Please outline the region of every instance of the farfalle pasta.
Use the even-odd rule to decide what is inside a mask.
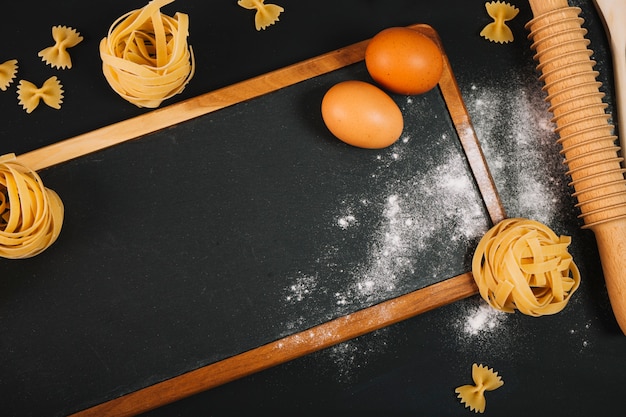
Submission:
[[[0,90],[5,91],[11,84],[14,80],[16,76],[18,67],[18,61],[14,59],[6,61],[0,65]]]
[[[494,390],[504,385],[502,378],[492,369],[482,365],[478,365],[474,363],[472,367],[472,378],[475,385],[465,385],[457,387],[455,390],[462,403],[472,411],[479,413],[485,412],[486,403],[485,392]]]
[[[8,154],[0,157],[0,256],[11,259],[16,259],[32,257],[42,252],[56,241],[60,233],[63,222],[64,214],[63,203],[55,191],[45,188],[38,174],[18,162],[13,154]]]
[[[558,236],[544,224],[528,219],[513,218],[503,220],[487,232],[479,242],[472,260],[472,272],[482,298],[495,308],[507,312],[518,310],[526,315],[537,316],[555,314],[563,309],[580,284],[580,273],[568,250],[571,240],[569,236]]]
[[[491,41],[499,43],[507,43],[514,40],[514,36],[511,30],[507,25],[506,22],[511,20],[518,14],[519,9],[507,3],[499,1],[485,3],[486,10],[493,21],[484,27],[480,34],[483,37]]]
[[[252,10],[256,10],[255,17],[255,27],[257,31],[264,29],[278,21],[279,21],[279,16],[285,9],[275,4],[264,4],[264,0],[238,0],[238,3],[241,7]]]
[[[67,49],[75,46],[81,42],[83,38],[75,29],[65,26],[52,26],[52,36],[55,43],[54,45],[43,49],[37,54],[44,62],[54,68],[64,69],[73,67],[70,55],[67,51]]]
[[[177,13],[172,17],[162,14],[160,8],[174,0],[153,0],[141,9],[130,12],[122,16],[111,25],[107,37],[103,38],[100,44],[100,54],[103,64],[103,73],[111,87],[123,98],[139,107],[156,108],[165,100],[183,91],[183,90],[194,74],[195,64],[192,48],[187,44],[189,22],[187,14]]]
[[[27,113],[31,113],[39,104],[42,99],[48,106],[49,106],[55,109],[60,109],[63,99],[63,91],[61,83],[56,76],[52,76],[45,81],[41,88],[31,82],[24,80],[20,80],[17,91],[19,103],[25,109]]]

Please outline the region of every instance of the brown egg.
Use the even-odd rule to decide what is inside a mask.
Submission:
[[[425,35],[413,29],[402,27],[393,27],[384,30],[375,35],[367,45],[365,55],[365,61],[368,71],[374,80],[385,89],[398,94],[411,95],[422,94],[434,88],[438,83],[443,71],[443,58],[441,50],[435,42]]]
[[[397,141],[402,133],[404,125],[402,114],[398,106],[389,95],[377,87],[367,82],[352,80],[338,83],[329,89],[323,98],[321,107],[322,117],[326,125],[333,135],[344,142],[357,147],[372,149],[378,149],[386,147]]]

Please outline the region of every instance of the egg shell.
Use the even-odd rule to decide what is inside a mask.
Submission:
[[[331,87],[323,97],[321,107],[322,117],[326,125],[332,134],[344,142],[353,146],[370,149],[378,149],[388,147],[399,139],[404,127],[403,117],[400,109],[393,99],[381,89],[364,81],[351,80],[341,82]]]
[[[392,27],[383,30],[376,34],[368,43],[365,54],[365,61],[367,69],[373,79],[386,90],[399,94],[414,95],[425,93],[437,85],[443,72],[443,56],[440,48],[433,40],[418,31],[404,27]]]

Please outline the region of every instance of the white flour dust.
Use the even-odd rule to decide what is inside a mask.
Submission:
[[[459,302],[454,308],[449,329],[453,330],[454,340],[460,350],[464,350],[511,358],[519,349],[511,349],[511,344],[515,341],[517,336],[513,329],[514,318],[511,313],[507,313],[493,308],[478,295]]]
[[[477,135],[498,189],[503,196],[508,217],[525,217],[550,225],[559,214],[562,208],[560,199],[567,182],[563,160],[559,153],[560,147],[556,142],[553,125],[544,94],[538,84],[533,90],[513,77],[507,86],[490,85],[482,86],[473,85],[464,98]]]
[[[290,302],[298,302],[303,300],[314,292],[317,286],[317,278],[313,276],[299,274],[297,278],[293,284],[289,287],[289,291],[285,299]]]
[[[357,308],[384,300],[408,282],[425,278],[438,280],[449,277],[448,266],[426,272],[420,269],[425,259],[433,256],[432,247],[441,248],[437,256],[442,256],[480,238],[490,226],[488,217],[463,154],[449,143],[456,138],[449,133],[433,132],[430,138],[413,138],[406,135],[394,145],[373,155],[372,180],[382,178],[385,182],[384,193],[344,196],[328,221],[344,240],[356,233],[364,233],[368,238],[363,243],[366,254],[361,262],[348,268],[335,259],[340,252],[332,244],[318,257],[325,260],[316,271],[299,271],[289,278],[290,283],[284,292],[287,305],[298,305],[296,317],[286,324],[287,329],[298,330],[307,320],[307,315],[322,313],[334,317],[344,315]],[[374,346],[358,349],[359,343],[345,342],[327,350],[338,366],[339,373],[346,377],[349,369],[362,365],[377,350]],[[407,165],[405,161],[420,161],[424,156],[420,140],[430,141],[448,153],[437,162],[428,161],[421,173]],[[327,281],[339,282],[334,276],[340,276],[341,286],[329,292]],[[386,321],[385,312],[381,311],[376,320]],[[318,299],[331,300],[332,305],[320,304]],[[384,347],[386,341],[378,335],[377,342]],[[414,105],[409,97],[406,106]],[[372,218],[378,219],[373,225]]]
[[[355,301],[361,303],[382,300],[386,293],[395,289],[400,281],[419,274],[416,270],[421,253],[433,244],[432,239],[440,236],[443,230],[449,237],[449,243],[460,240],[471,241],[484,234],[488,227],[486,216],[482,204],[471,191],[473,187],[473,179],[468,172],[462,156],[451,151],[445,164],[435,167],[425,175],[411,177],[390,185],[383,201],[381,221],[370,242],[367,262],[350,273],[353,282],[344,290],[335,294],[337,305],[348,305]],[[355,217],[351,224],[359,225],[359,219]],[[360,199],[354,202],[358,206],[364,200]]]
[[[338,219],[337,224],[343,229],[347,229],[347,228],[356,224],[356,220],[355,216],[351,215],[347,215]]]
[[[388,335],[387,328],[376,331],[376,339],[363,339],[351,340],[335,345],[328,349],[328,355],[332,358],[334,366],[336,367],[336,377],[338,382],[347,383],[353,379],[355,369],[363,368],[376,359],[377,355],[387,346]]]
[[[374,157],[376,165],[371,174],[371,179],[388,178],[387,190],[381,195],[346,196],[329,222],[346,234],[371,226],[366,217],[375,211],[380,219],[367,241],[367,257],[358,265],[345,271],[332,260],[334,247],[320,257],[328,260],[326,272],[300,271],[285,291],[287,303],[309,303],[301,309],[303,315],[286,325],[295,329],[306,321],[307,310],[319,312],[331,310],[337,315],[347,314],[351,306],[383,300],[406,279],[420,279],[420,254],[432,246],[433,239],[448,234],[451,247],[455,241],[477,242],[490,226],[484,207],[476,197],[474,181],[461,154],[450,149],[446,162],[430,166],[428,172],[416,175],[396,167],[405,160],[420,160],[418,138],[405,136],[394,145]],[[566,170],[541,87],[527,83],[513,75],[505,85],[473,85],[464,94],[465,103],[508,217],[524,217],[550,225],[559,220],[571,201],[562,201],[567,189]],[[510,327],[510,315],[492,308],[478,296],[468,301],[452,320],[459,344],[487,350],[500,346],[507,351],[505,340],[516,337]],[[360,352],[357,343],[345,342],[328,350],[344,376],[348,370],[367,360],[366,352]],[[344,287],[329,293],[324,283],[325,275],[341,275]],[[419,140],[439,141],[442,149],[449,149],[447,133],[432,133],[429,138]],[[584,338],[579,344],[582,352],[590,343],[584,339],[585,329],[572,329],[568,334]],[[323,306],[314,302],[320,294],[331,297],[334,306]],[[403,110],[420,109],[409,97]]]
[[[574,343],[578,343],[578,352],[583,353],[586,349],[590,347],[591,343],[588,336],[589,331],[592,325],[590,320],[583,325],[579,326],[579,325],[569,330],[570,336],[574,337]]]
[[[393,146],[376,154],[371,179],[386,178],[386,191],[381,195],[346,196],[329,222],[344,233],[352,233],[362,227],[372,227],[367,218],[375,211],[380,221],[370,233],[367,244],[367,254],[362,263],[344,271],[327,255],[329,271],[302,271],[292,278],[284,299],[290,303],[303,303],[303,315],[287,326],[295,328],[306,320],[306,310],[320,312],[331,310],[337,315],[348,313],[352,306],[382,301],[408,279],[418,279],[422,273],[420,255],[434,246],[442,244],[440,236],[448,234],[451,249],[457,241],[477,242],[490,226],[484,207],[476,195],[474,182],[463,155],[450,147],[448,133],[432,133],[428,139],[405,136]],[[553,131],[554,127],[540,87],[536,90],[513,78],[506,86],[475,84],[464,95],[464,100],[483,151],[509,217],[526,217],[549,225],[557,219],[563,209],[562,195],[567,182],[565,171]],[[459,341],[489,345],[488,340],[500,340],[511,331],[506,327],[508,314],[494,309],[478,298],[454,319]],[[418,140],[438,141],[442,149],[450,149],[443,163],[434,163],[418,175],[396,167],[405,160],[421,160]],[[356,352],[353,344],[345,343],[332,349],[331,354],[341,355],[344,365],[354,364]],[[329,293],[324,283],[325,275],[341,274],[342,288]],[[313,301],[321,294],[331,297],[334,306],[321,306]],[[447,272],[429,271],[440,279]],[[408,98],[406,106],[410,107],[415,104]]]
[[[388,298],[388,293],[395,290],[400,283],[409,279],[419,279],[420,255],[432,247],[449,244],[456,249],[459,242],[474,242],[484,234],[490,225],[484,206],[480,199],[471,173],[462,152],[450,147],[450,133],[434,133],[428,138],[413,138],[407,133],[394,145],[373,155],[372,177],[385,176],[386,188],[383,194],[346,196],[340,200],[338,211],[329,222],[347,233],[363,226],[368,236],[367,255],[362,263],[346,271],[333,264],[333,247],[328,247],[329,254],[319,254],[321,258],[328,259],[328,265],[320,265],[329,269],[328,275],[341,274],[341,280],[347,284],[338,291],[333,292],[336,314],[344,314],[352,304],[360,305],[374,303]],[[285,300],[292,303],[312,298],[321,293],[326,293],[327,289],[321,282],[326,278],[318,271],[300,271],[290,278],[291,283],[286,290]],[[417,174],[405,164],[400,168],[395,167],[404,160],[417,161],[424,157],[419,140],[432,142],[443,149],[450,149],[440,163],[432,163],[425,172]],[[434,279],[447,278],[439,275],[447,272],[433,271]],[[372,216],[380,219],[373,229],[371,222]],[[413,100],[409,96],[405,106],[413,106]],[[447,241],[441,242],[441,235],[448,237]],[[441,251],[444,257],[446,250],[445,246]]]
[[[465,313],[465,320],[461,322],[460,329],[465,337],[483,337],[488,333],[501,331],[501,326],[503,326],[507,317],[507,313],[495,309],[486,303],[481,301],[479,304],[471,306]]]
[[[566,167],[563,162],[550,114],[548,110],[549,104],[544,101],[545,95],[540,85],[530,86],[512,76],[508,85],[472,85],[470,91],[465,92],[464,99],[477,135],[509,217],[524,217],[542,222],[550,227],[563,218],[563,213],[571,209],[569,200],[564,202],[563,196],[569,192],[567,184]],[[461,309],[453,324],[458,333],[457,338],[461,344],[476,342],[481,348],[498,349],[507,338],[514,337],[510,314],[493,309],[483,299],[477,298],[477,303],[468,301],[469,307]],[[585,329],[572,329],[568,334],[583,337],[579,349],[584,350],[590,343],[584,339]]]

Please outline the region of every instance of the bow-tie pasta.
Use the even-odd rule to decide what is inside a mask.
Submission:
[[[473,364],[472,369],[472,378],[474,382],[474,385],[464,385],[457,388],[455,390],[462,403],[472,411],[483,413],[486,406],[486,400],[484,395],[485,391],[491,391],[501,387],[504,383],[498,373],[493,370],[482,365]]]
[[[18,61],[14,59],[15,60],[9,60],[1,64],[0,65],[0,90],[6,91],[15,78],[17,73],[17,65]]]
[[[19,103],[25,109],[27,113],[31,113],[38,105],[41,99],[49,106],[55,109],[60,109],[63,98],[63,91],[61,83],[55,75],[46,80],[42,86],[38,88],[37,86],[30,82],[25,80],[20,80],[17,91]]]
[[[507,26],[506,22],[511,20],[518,14],[519,9],[507,3],[497,1],[484,4],[489,15],[494,21],[486,26],[484,28],[480,33],[481,36],[491,41],[499,43],[507,43],[513,41],[514,37],[511,29]]]
[[[68,48],[75,46],[83,40],[82,36],[74,29],[66,26],[54,26],[52,29],[52,35],[55,42],[53,46],[41,50],[38,54],[44,62],[55,68],[63,69],[72,67],[71,57],[67,51]]]
[[[282,7],[274,4],[264,4],[264,0],[238,0],[238,3],[241,7],[252,10],[256,10],[255,17],[255,26],[257,31],[264,29],[278,21],[279,21],[279,15],[285,10]]]

